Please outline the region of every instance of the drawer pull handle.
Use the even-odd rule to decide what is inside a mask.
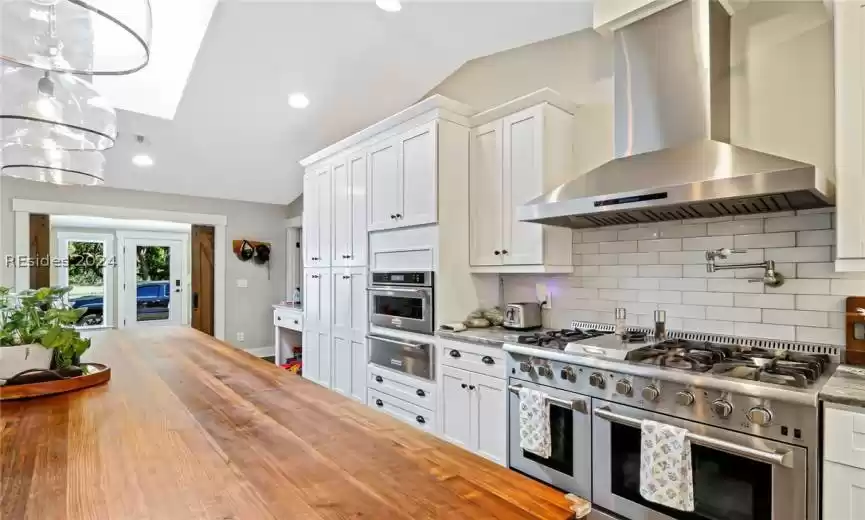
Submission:
[[[499,256],[501,253],[501,251],[497,250],[495,250],[494,253],[494,255]]]
[[[277,320],[280,321],[281,321],[281,317],[277,317]]]
[[[423,424],[426,422],[423,416],[418,415],[416,418],[416,421],[421,424]]]
[[[469,390],[473,390],[475,389],[475,385],[470,385],[469,388]]]
[[[489,365],[493,365],[495,362],[493,358],[489,356],[485,356],[482,358],[482,362],[485,364]]]
[[[454,358],[459,358],[461,357],[461,353],[459,351],[455,350],[451,350],[449,353],[450,356]]]
[[[467,387],[467,384],[463,383],[462,385],[461,383],[461,387],[464,389],[468,388]]]
[[[383,378],[382,377],[377,375],[375,378],[375,381],[379,383],[381,383],[383,382]]]
[[[426,395],[424,391],[425,390],[419,389],[416,392],[416,393],[419,397],[423,397]]]
[[[383,405],[383,401],[380,399],[376,399],[376,401],[375,402],[378,407],[382,407]]]
[[[298,320],[294,320],[294,324],[297,325],[299,324],[299,321]]]

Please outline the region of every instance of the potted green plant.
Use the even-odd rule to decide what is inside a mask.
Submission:
[[[81,337],[80,333],[72,327],[86,310],[70,308],[63,297],[71,291],[71,287],[57,287],[29,290],[13,295],[8,288],[0,287],[0,378],[7,379],[23,371],[31,369],[68,368],[79,363],[80,356],[90,347],[90,340]]]

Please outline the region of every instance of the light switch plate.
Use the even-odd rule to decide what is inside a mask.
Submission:
[[[248,280],[246,279],[237,279],[236,284],[238,288],[247,288],[248,286]]]
[[[548,288],[546,284],[538,283],[536,286],[536,297],[538,302],[545,302],[542,307],[544,309],[552,309],[552,294]]]

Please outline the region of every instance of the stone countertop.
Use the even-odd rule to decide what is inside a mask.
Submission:
[[[822,401],[852,406],[865,407],[865,367],[856,367],[848,365],[840,365],[830,379],[824,386],[819,393],[819,397]]]
[[[282,309],[293,310],[301,312],[303,311],[303,307],[302,305],[290,304],[281,303],[279,304],[275,304],[271,306],[275,309]]]
[[[436,331],[436,335],[443,338],[458,341],[496,347],[500,347],[505,343],[515,343],[519,335],[541,332],[548,329],[537,329],[530,331],[519,331],[506,329],[502,327],[491,327],[489,328],[469,328],[461,332],[457,332],[439,329]]]

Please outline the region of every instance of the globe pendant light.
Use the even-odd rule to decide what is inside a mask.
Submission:
[[[151,9],[149,0],[0,0],[0,59],[44,70],[89,75],[120,75],[132,73],[146,66],[150,58],[150,46],[152,31]]]
[[[72,75],[48,72],[18,65],[3,65],[0,69],[0,142],[47,149],[84,150],[98,151],[113,147],[117,134],[117,117],[115,111],[90,83]]]
[[[90,151],[86,152],[55,149],[41,149],[9,145],[0,150],[0,171],[3,175],[30,180],[63,185],[100,185],[104,183],[105,159],[103,153]]]

